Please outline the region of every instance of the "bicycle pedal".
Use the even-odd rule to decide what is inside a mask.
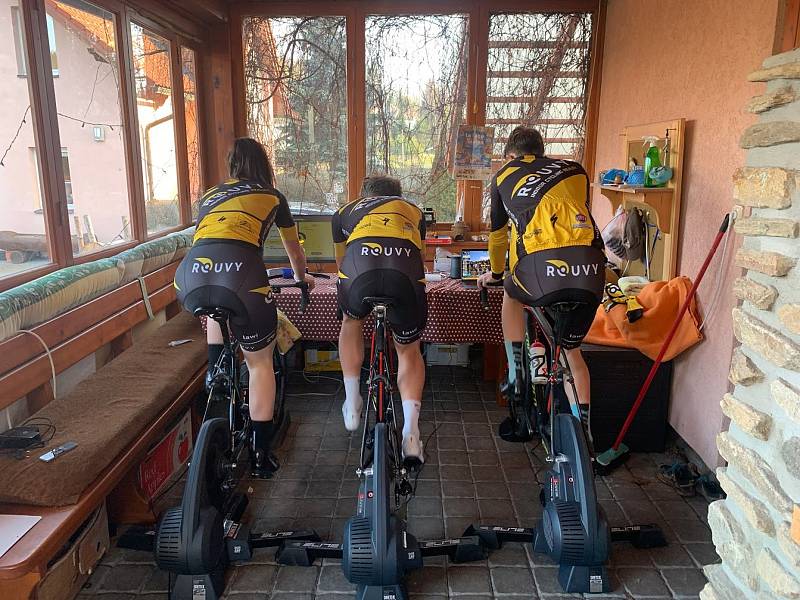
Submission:
[[[413,487],[409,481],[404,479],[398,483],[397,488],[397,493],[402,496],[408,496],[412,495],[414,491]]]
[[[509,417],[507,417],[498,427],[498,436],[505,441],[515,443],[523,443],[531,441],[535,438],[534,433],[526,428],[520,426]]]
[[[411,456],[403,459],[403,467],[410,473],[418,473],[422,468],[424,464],[420,458]]]

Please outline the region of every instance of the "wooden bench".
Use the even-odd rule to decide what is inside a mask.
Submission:
[[[116,457],[112,457],[74,503],[66,506],[0,504],[0,514],[20,514],[40,516],[41,520],[0,559],[0,598],[7,600],[68,598],[77,593],[104,550],[101,532],[96,531],[105,525],[105,499],[124,477],[138,465],[150,449],[186,409],[201,387],[205,368],[202,336],[198,335],[193,345],[203,358],[187,381],[178,383],[179,392],[165,400],[164,407]],[[132,346],[132,327],[149,319],[139,282],[132,282],[34,328],[50,349],[56,372],[62,372],[107,344],[111,344],[111,358],[118,356],[122,362],[137,352],[138,344]],[[46,408],[53,399],[50,363],[40,343],[35,337],[25,334],[0,342],[0,387],[3,391],[0,408],[5,408],[27,393],[31,413]],[[177,262],[145,276],[149,299],[154,313],[166,309],[168,318],[179,313],[172,281]],[[80,545],[87,535],[95,535],[90,544]],[[173,328],[195,326],[174,321]],[[46,585],[55,578],[55,584]]]

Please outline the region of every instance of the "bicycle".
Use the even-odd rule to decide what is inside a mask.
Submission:
[[[364,302],[371,305],[374,324],[370,347],[369,369],[359,464],[356,473],[361,481],[358,494],[356,513],[345,525],[343,543],[313,541],[284,543],[275,557],[280,565],[310,566],[319,558],[341,559],[344,576],[357,586],[357,600],[407,600],[404,578],[408,572],[423,567],[423,557],[447,555],[453,563],[485,560],[487,552],[477,536],[419,541],[408,531],[404,516],[405,508],[416,491],[410,480],[411,473],[418,473],[423,463],[418,459],[402,459],[402,438],[396,422],[394,405],[395,373],[391,331],[387,321],[387,313],[393,305],[393,299],[384,297],[365,297]]]
[[[170,596],[176,600],[192,600],[201,589],[206,600],[218,599],[224,588],[224,570],[230,560],[247,560],[253,548],[280,544],[287,539],[320,539],[314,532],[302,531],[280,532],[252,535],[239,521],[247,506],[247,496],[236,493],[247,463],[247,456],[251,451],[252,428],[247,399],[247,372],[240,363],[238,342],[230,334],[229,323],[234,311],[218,306],[202,306],[193,311],[195,316],[211,318],[219,323],[223,339],[223,350],[213,370],[207,404],[192,456],[181,506],[167,509],[160,519],[156,533],[155,560],[160,569],[178,574]],[[289,417],[285,409],[285,394],[287,370],[286,358],[275,350],[276,387],[274,420],[278,437],[287,430]],[[309,302],[309,285],[304,280],[290,283],[270,284],[273,294],[287,288],[300,288],[300,313],[304,312]],[[227,413],[226,417],[208,417],[217,388],[223,390],[218,400]],[[268,280],[291,277],[291,269],[267,269]],[[314,277],[328,278],[326,274],[310,273]]]
[[[610,541],[631,541],[636,548],[648,548],[667,545],[663,535],[656,525],[640,525],[625,527],[609,527],[604,512],[597,499],[589,431],[581,419],[577,393],[566,356],[562,351],[562,340],[572,312],[586,304],[579,301],[554,302],[546,307],[525,307],[526,330],[521,363],[516,365],[515,387],[506,389],[510,415],[500,427],[500,436],[510,441],[529,441],[538,436],[544,446],[549,467],[540,493],[543,515],[536,528],[489,526],[471,526],[464,535],[478,535],[489,548],[500,548],[505,541],[531,543],[534,551],[547,554],[559,567],[558,579],[566,593],[597,593],[609,591],[609,579],[605,564],[609,561]],[[540,383],[534,380],[536,369],[532,347],[534,341],[544,341],[547,369],[546,382]],[[481,288],[481,304],[488,310],[488,290]],[[564,385],[569,383],[573,393],[567,396]]]

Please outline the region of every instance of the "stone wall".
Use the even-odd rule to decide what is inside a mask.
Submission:
[[[723,563],[705,567],[709,582],[701,594],[703,600],[752,598],[757,599],[785,598],[800,599],[800,401],[800,279],[798,229],[800,218],[800,50],[768,58],[761,69],[749,75],[750,82],[768,82],[765,93],[752,99],[745,109],[759,115],[759,122],[746,129],[739,142],[747,151],[746,163],[734,176],[733,196],[739,215],[734,229],[745,238],[736,256],[736,264],[746,271],[733,285],[734,296],[742,302],[733,309],[734,336],[741,345],[734,351],[729,377],[734,389],[721,400],[721,408],[730,421],[730,429],[718,435],[717,446],[727,465],[716,472],[728,497],[709,506],[709,520],[715,545]]]

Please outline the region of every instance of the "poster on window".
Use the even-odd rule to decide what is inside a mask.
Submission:
[[[453,170],[453,178],[459,180],[485,180],[490,178],[492,174],[492,167],[491,163],[494,138],[494,128],[489,127],[466,125],[460,125],[457,137]]]

